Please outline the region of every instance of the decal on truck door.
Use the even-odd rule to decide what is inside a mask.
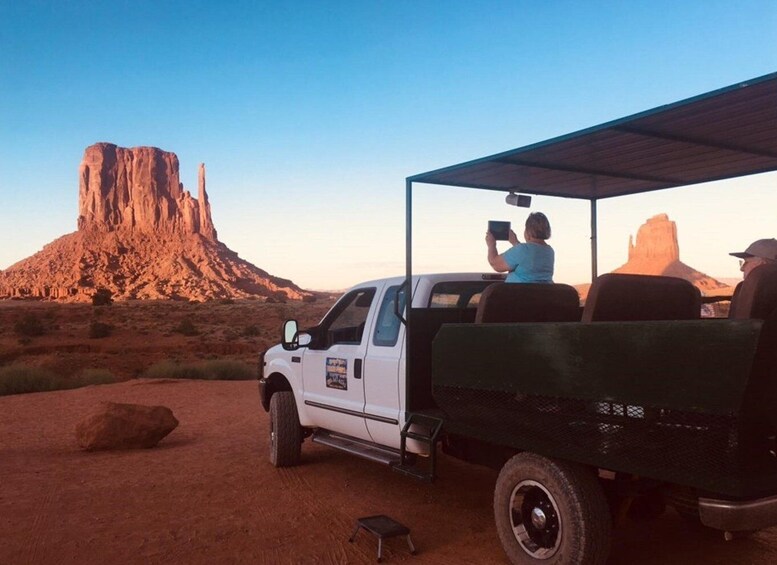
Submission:
[[[347,359],[341,358],[326,358],[326,387],[342,390],[347,390]]]

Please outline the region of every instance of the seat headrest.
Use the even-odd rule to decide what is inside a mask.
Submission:
[[[574,288],[565,284],[513,283],[496,283],[487,287],[482,293],[479,301],[475,319],[476,323],[544,322],[559,321],[578,321],[580,317],[579,296]]]
[[[773,263],[760,265],[749,272],[746,279],[738,285],[731,303],[729,318],[736,319],[766,319],[777,307],[777,264]]]
[[[685,320],[700,318],[701,302],[701,295],[699,290],[687,280],[674,277],[612,273],[599,276],[592,284],[583,311],[582,322],[607,321]]]

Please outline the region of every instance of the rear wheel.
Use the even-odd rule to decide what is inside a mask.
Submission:
[[[497,530],[506,554],[513,564],[579,564],[592,565],[605,563],[610,548],[611,519],[607,502],[595,475],[587,468],[575,464],[549,459],[529,453],[520,453],[509,460],[499,473],[494,496],[494,508]]]
[[[277,467],[293,466],[299,463],[301,454],[302,432],[299,421],[295,400],[292,391],[280,391],[272,395],[270,403],[270,462]]]

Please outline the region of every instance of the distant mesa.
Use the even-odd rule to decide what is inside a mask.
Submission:
[[[635,244],[632,237],[629,237],[628,262],[612,272],[620,273],[658,275],[671,276],[685,279],[691,282],[705,295],[712,294],[719,290],[729,288],[726,284],[694,269],[680,261],[679,247],[676,223],[668,219],[668,214],[659,214],[650,218],[638,229]]]
[[[617,273],[672,276],[688,280],[701,291],[703,295],[718,295],[728,293],[732,290],[730,286],[694,269],[680,261],[680,255],[676,223],[668,218],[668,214],[659,214],[650,218],[638,228],[635,244],[633,236],[629,236],[628,251],[628,259],[626,263],[612,272]],[[587,295],[589,285],[577,285],[581,295]]]
[[[89,301],[97,288],[108,288],[116,299],[171,299],[204,300],[218,298],[281,297],[300,299],[312,295],[286,279],[273,276],[244,260],[218,240],[206,191],[206,171],[203,163],[199,167],[197,199],[179,181],[179,163],[176,154],[153,147],[122,148],[110,143],[98,143],[86,148],[79,172],[78,231],[56,239],[34,255],[15,264],[0,273],[0,298],[41,298],[71,301]]]

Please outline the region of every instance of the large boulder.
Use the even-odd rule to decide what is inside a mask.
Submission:
[[[151,448],[176,428],[179,422],[168,407],[108,402],[103,402],[97,411],[79,422],[76,427],[76,435],[79,446],[86,451],[120,449]]]

